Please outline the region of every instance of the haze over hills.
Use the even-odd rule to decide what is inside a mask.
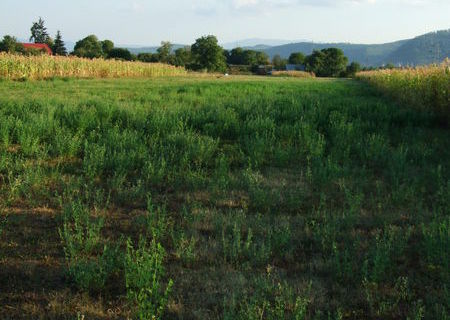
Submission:
[[[436,63],[442,62],[446,57],[450,57],[450,29],[430,33],[411,39],[382,44],[361,44],[339,43],[323,43],[303,42],[271,47],[263,50],[271,57],[278,54],[283,58],[287,58],[292,52],[301,52],[305,54],[311,54],[313,50],[318,50],[331,47],[336,47],[342,49],[350,61],[355,61],[367,66],[379,66],[389,63],[393,63],[399,65],[418,65]]]
[[[224,49],[230,50],[237,47],[256,49],[266,49],[270,47],[286,45],[287,44],[306,41],[307,40],[296,40],[270,39],[254,38],[250,38],[252,39],[247,39],[221,44]]]

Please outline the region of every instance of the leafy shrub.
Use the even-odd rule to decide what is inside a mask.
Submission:
[[[139,241],[138,248],[134,248],[130,239],[127,242],[127,249],[125,259],[125,273],[127,296],[130,302],[136,305],[137,310],[136,315],[140,320],[155,319],[161,319],[166,308],[173,283],[170,279],[166,285],[163,284],[165,271],[163,264],[165,253],[164,249],[154,238],[148,246],[145,239],[141,237]]]
[[[105,245],[102,251],[100,247],[101,241],[101,230],[103,226],[103,219],[92,219],[88,208],[83,205],[80,201],[74,201],[65,207],[63,215],[63,227],[58,231],[63,242],[65,255],[68,266],[68,274],[77,287],[82,290],[90,292],[100,292],[104,287],[107,279],[115,272],[121,268],[120,255],[118,248],[110,245]]]
[[[224,304],[224,314],[223,319],[228,320],[258,320],[262,319],[269,320],[304,320],[307,316],[307,310],[310,300],[302,296],[296,295],[286,282],[276,281],[274,276],[270,274],[270,267],[266,276],[259,277],[251,284],[252,288],[240,293],[232,295],[231,298],[225,299]]]

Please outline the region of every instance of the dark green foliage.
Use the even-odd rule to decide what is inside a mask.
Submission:
[[[226,60],[223,49],[218,45],[218,41],[216,37],[211,35],[198,38],[191,48],[193,60],[192,68],[195,70],[206,70],[209,72],[221,72],[225,71],[226,67]]]
[[[320,51],[314,51],[311,55],[306,57],[305,62],[308,70],[314,72],[317,76],[324,77],[336,77],[340,75],[345,69],[347,65],[348,59],[344,55],[343,51],[339,49],[335,48],[327,48]]]
[[[175,50],[175,55],[173,59],[173,64],[177,66],[185,67],[189,67],[191,65],[192,61],[192,56],[191,47],[185,47],[183,48],[179,48]]]
[[[158,56],[157,54],[147,53],[139,53],[137,57],[138,60],[142,62],[146,62],[148,63],[152,62],[153,63],[158,62]]]
[[[360,70],[361,72],[361,66],[360,64],[356,62],[352,62],[351,64],[347,66],[346,71],[342,73],[343,76],[348,77],[354,77]]]
[[[58,30],[56,35],[54,43],[52,48],[54,55],[66,56],[67,54],[67,50],[66,50],[64,42],[63,42],[61,34],[59,30]]]
[[[133,58],[132,54],[131,53],[128,49],[120,48],[114,48],[108,51],[107,58],[112,59],[118,59],[127,61],[131,61]]]
[[[6,52],[14,54],[17,53],[23,53],[25,52],[24,48],[22,44],[18,43],[16,38],[8,35],[5,35],[2,41],[0,41],[0,52]]]
[[[269,60],[268,56],[264,53],[259,51],[251,50],[247,50],[240,48],[236,48],[228,52],[227,59],[227,64],[238,65],[245,65],[252,66],[265,65],[269,64]]]
[[[91,58],[98,58],[102,57],[104,53],[102,48],[103,44],[98,39],[95,35],[90,35],[85,38],[77,42],[74,48],[74,50],[73,54],[79,57]]]
[[[286,64],[288,63],[287,59],[282,59],[280,55],[275,55],[272,59],[272,63],[275,70],[285,70],[286,68]]]
[[[101,40],[101,45],[103,53],[106,56],[108,56],[113,48],[114,48],[114,43],[110,40],[103,40],[102,42]]]
[[[51,40],[47,32],[47,28],[45,26],[45,22],[40,16],[38,22],[33,22],[33,24],[30,30],[31,34],[30,41],[34,41],[36,43],[47,43]]]
[[[163,63],[167,63],[171,62],[172,58],[172,49],[173,45],[169,42],[167,41],[163,41],[162,43],[161,41],[161,46],[157,49],[158,61]]]
[[[305,62],[305,58],[306,58],[304,54],[300,52],[295,52],[291,54],[290,55],[288,60],[289,64],[299,65],[303,65]]]

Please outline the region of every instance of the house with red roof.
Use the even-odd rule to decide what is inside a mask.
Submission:
[[[31,49],[43,51],[47,53],[49,55],[53,55],[53,53],[51,49],[47,44],[37,43],[24,43],[22,44],[26,51],[27,50]]]

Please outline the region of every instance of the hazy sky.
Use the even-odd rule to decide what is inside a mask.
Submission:
[[[251,38],[289,39],[293,40],[304,39],[320,42],[341,42],[380,43],[412,37],[435,30],[450,28],[450,0],[0,0],[0,36],[11,34],[19,38],[29,38],[31,23],[42,16],[52,36],[60,29],[65,40],[76,41],[89,34],[95,34],[101,39],[110,39],[119,44],[156,45],[163,40],[184,44],[191,43],[200,36],[208,34],[215,34],[221,43]]]

